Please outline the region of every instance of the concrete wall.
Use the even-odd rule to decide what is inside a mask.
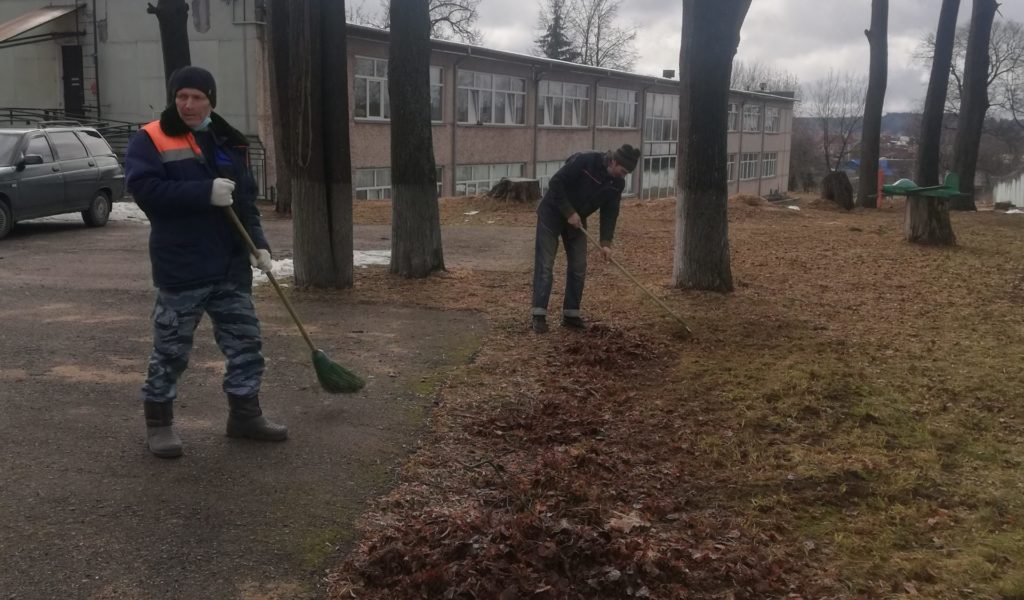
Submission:
[[[63,108],[61,51],[57,42],[49,41],[28,45],[0,48],[0,71],[3,75],[3,83],[0,87],[0,106],[24,108]],[[0,22],[6,22],[36,9],[47,7],[50,3],[39,0],[0,0]],[[79,30],[78,15],[74,12],[27,32],[23,36]],[[77,43],[73,37],[60,43]]]

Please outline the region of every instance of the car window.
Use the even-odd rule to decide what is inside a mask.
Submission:
[[[13,164],[15,157],[15,152],[21,140],[22,134],[18,133],[0,133],[0,165],[9,165]]]
[[[32,154],[39,155],[43,157],[44,162],[49,163],[54,162],[54,157],[49,144],[45,137],[42,135],[36,135],[31,138],[24,154]]]
[[[99,156],[114,154],[107,142],[98,132],[85,130],[77,132],[79,137],[86,147],[91,155]]]
[[[54,132],[49,134],[56,149],[56,153],[60,160],[68,160],[84,158],[88,157],[88,153],[82,143],[73,132]]]

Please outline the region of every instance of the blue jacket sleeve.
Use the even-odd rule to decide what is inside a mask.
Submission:
[[[570,203],[566,190],[578,181],[582,175],[585,162],[584,154],[578,154],[573,157],[550,178],[548,186],[551,199],[564,217],[568,218],[577,211]]]
[[[125,161],[126,184],[136,203],[148,216],[171,216],[185,212],[209,211],[212,180],[179,181],[168,179],[159,155],[151,139],[143,130],[134,135],[129,143]]]

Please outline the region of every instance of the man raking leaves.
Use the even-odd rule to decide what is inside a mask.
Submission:
[[[217,101],[215,79],[207,70],[189,65],[172,74],[169,84],[173,100],[159,120],[149,123],[131,140],[126,156],[126,185],[151,222],[150,255],[154,285],[159,289],[153,313],[154,341],[142,394],[149,451],[162,458],[182,455],[182,442],[172,427],[178,380],[187,367],[195,330],[204,312],[211,316],[216,343],[227,359],[223,387],[230,408],[226,429],[228,436],[282,442],[288,435],[286,427],[267,420],[262,413],[259,396],[264,366],[260,326],[252,300],[252,266],[270,274],[273,262],[255,202],[256,186],[247,165],[245,136],[212,111]],[[321,353],[313,353],[318,376],[336,385],[334,365]],[[341,377],[350,389],[328,391],[353,391],[362,385],[361,379]]]

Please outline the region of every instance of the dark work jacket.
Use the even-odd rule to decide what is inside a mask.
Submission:
[[[608,171],[608,160],[604,152],[580,152],[570,157],[562,167],[550,179],[548,189],[538,207],[539,219],[552,230],[560,231],[568,219],[574,212],[584,219],[600,209],[600,239],[602,245],[611,245],[614,235],[622,193],[625,183],[623,179],[614,177]]]
[[[245,242],[222,209],[209,203],[214,178],[222,177],[234,180],[233,208],[258,248],[269,249],[255,202],[256,186],[247,166],[247,139],[217,114],[211,114],[212,122],[207,131],[193,133],[179,116],[173,105],[164,111],[159,121],[148,125],[132,137],[126,155],[126,184],[138,206],[145,212],[151,223],[150,248],[153,281],[158,288],[174,290],[200,287],[221,282],[234,282],[247,290],[251,289],[252,273]],[[155,140],[147,131],[154,132]]]

